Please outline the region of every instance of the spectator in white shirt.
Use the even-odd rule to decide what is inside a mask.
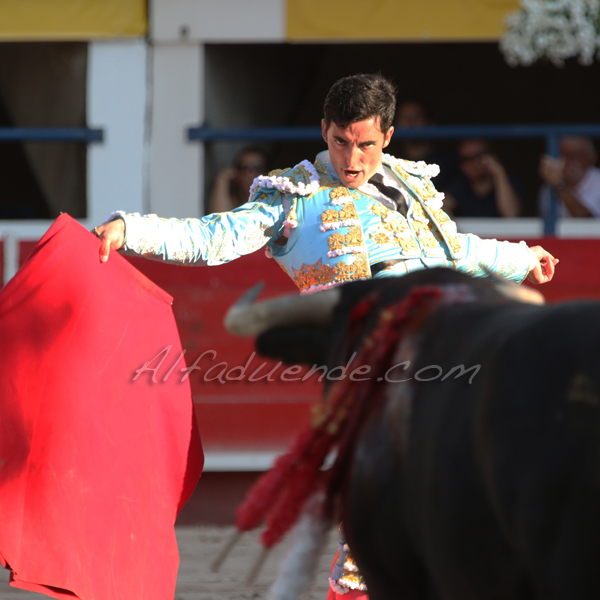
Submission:
[[[542,157],[540,164],[539,173],[545,184],[540,190],[539,201],[540,214],[545,217],[550,211],[550,190],[553,189],[558,199],[558,216],[562,218],[569,217],[600,217],[600,169],[594,166],[598,156],[590,138],[571,136],[562,138],[560,143],[561,159],[555,159],[547,155]]]

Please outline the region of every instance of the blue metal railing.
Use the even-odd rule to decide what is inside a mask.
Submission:
[[[103,129],[93,128],[32,128],[10,127],[0,127],[0,142],[78,142],[93,143],[102,142],[104,137],[104,133]]]
[[[463,126],[449,125],[407,129],[395,128],[394,139],[462,139],[466,138],[507,139],[526,139],[541,138],[546,140],[546,153],[558,159],[560,153],[559,142],[561,136],[576,135],[591,137],[600,137],[600,124],[542,124],[540,125],[467,125]],[[322,140],[321,128],[305,126],[291,127],[237,128],[225,129],[213,128],[204,125],[197,127],[189,127],[188,132],[188,140],[204,143],[218,141],[317,141]],[[551,201],[549,214],[544,219],[544,235],[555,235],[558,214],[556,196],[551,189]]]

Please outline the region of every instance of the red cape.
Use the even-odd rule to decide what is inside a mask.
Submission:
[[[181,383],[183,360],[166,381],[151,382],[152,372],[144,372],[134,381],[137,370],[171,344],[170,356],[180,356],[181,346],[171,307],[172,299],[114,251],[105,265],[98,261],[99,240],[67,215],[62,215],[50,228],[23,267],[0,293],[0,562],[12,571],[12,585],[58,598],[162,600],[173,598],[179,558],[174,531],[176,516],[194,488],[202,468],[203,459],[188,381]]]

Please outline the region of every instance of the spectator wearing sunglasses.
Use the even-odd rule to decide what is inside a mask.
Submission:
[[[518,191],[520,187],[518,183],[512,176],[508,175],[504,167],[497,158],[491,153],[488,145],[484,140],[476,139],[468,139],[461,142],[458,147],[458,153],[461,172],[457,178],[447,186],[444,209],[457,217],[498,217],[513,218],[519,216],[521,209],[521,204]]]
[[[267,174],[267,160],[264,151],[258,148],[248,147],[239,151],[233,166],[226,167],[219,172],[215,180],[209,202],[209,213],[225,212],[235,209],[248,201],[249,189],[256,177]]]

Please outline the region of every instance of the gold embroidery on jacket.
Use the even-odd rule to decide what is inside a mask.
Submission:
[[[380,202],[375,202],[368,206],[372,213],[378,216],[383,220],[388,216],[391,210],[386,207]]]
[[[206,258],[207,265],[218,264],[226,261],[231,251],[232,244],[227,230],[223,229],[220,231],[216,232],[211,238]]]
[[[356,247],[363,246],[364,244],[361,228],[357,226],[350,226],[348,229],[348,233],[344,235],[338,232],[331,234],[328,239],[328,243],[330,251],[337,251],[342,250],[348,247]]]
[[[356,219],[358,222],[358,213],[353,201],[347,204],[344,204],[340,210],[336,210],[335,208],[330,208],[321,213],[321,220],[324,225],[328,223],[337,223],[341,221],[347,221],[351,219]]]
[[[432,220],[428,218],[423,208],[419,202],[414,202],[412,206],[413,227],[418,239],[426,254],[431,255],[444,255],[443,247],[441,244],[442,239],[436,239],[434,232],[437,228]]]
[[[280,169],[276,169],[269,172],[268,175],[270,177],[277,177],[291,170],[288,166],[288,168]]]
[[[320,180],[320,190],[331,188],[334,188],[339,185],[339,181],[334,180],[331,176],[328,171],[323,165],[320,160],[317,159],[314,164],[314,166],[319,176]]]
[[[451,222],[451,220],[442,209],[428,209],[433,217],[433,223],[428,223],[429,236],[425,231],[423,227],[419,227],[415,222],[414,226],[417,231],[419,241],[428,255],[441,255],[446,242],[453,254],[458,255],[462,249],[459,239],[456,233],[450,233],[441,227],[446,223]],[[409,184],[422,201],[432,200],[436,197],[437,191],[431,180],[427,177],[418,177],[408,173],[398,164],[394,164],[393,169],[401,179]],[[415,215],[415,208],[424,218],[426,215],[420,203],[415,201],[413,203],[413,218]]]
[[[257,227],[251,228],[246,236],[242,241],[242,246],[244,250],[244,253],[251,253],[263,247],[269,240],[270,236],[267,232],[267,227],[265,224],[261,224]]]
[[[358,220],[359,216],[355,206],[353,202],[343,205],[340,210],[330,209],[325,210],[321,215],[322,224],[329,224],[353,219]]]
[[[329,194],[331,200],[336,200],[336,199],[348,197],[350,195],[348,189],[344,187],[337,187],[333,189],[332,189]]]
[[[370,278],[370,270],[366,256],[362,254],[350,255],[355,259],[351,262],[339,262],[332,266],[328,264],[322,264],[321,258],[312,265],[302,265],[299,270],[292,268],[294,274],[293,281],[301,291],[306,291],[315,286],[367,278]]]
[[[380,217],[382,221],[379,231],[374,234],[375,236],[379,236],[380,242],[371,234],[371,238],[380,244],[384,243],[381,236],[385,236],[386,232],[392,236],[390,240],[388,235],[388,243],[392,243],[398,246],[402,251],[403,255],[408,256],[418,256],[421,252],[419,247],[405,219],[399,214],[394,218],[388,218],[394,212],[379,202],[374,202],[369,207],[372,213]]]
[[[392,244],[393,242],[389,235],[388,235],[384,233],[374,233],[376,234],[371,233],[370,235],[370,239],[372,239],[375,243],[379,245]]]
[[[323,224],[329,224],[339,222],[338,211],[334,209],[329,209],[324,211],[321,215],[321,219]]]
[[[449,233],[447,230],[443,230],[442,227],[447,223],[451,223],[452,221],[445,212],[441,209],[432,209],[431,212],[433,216],[439,225],[440,231],[444,231],[448,244],[453,253],[458,254],[462,248],[458,236],[456,232]]]
[[[343,572],[342,576],[337,583],[353,590],[367,591],[367,587],[364,578],[361,574],[356,563],[351,554],[350,550],[346,543],[345,548],[346,552],[347,550],[346,559],[343,566]]]
[[[339,220],[344,221],[352,219],[358,220],[359,216],[356,208],[353,202],[344,205],[338,212]]]

